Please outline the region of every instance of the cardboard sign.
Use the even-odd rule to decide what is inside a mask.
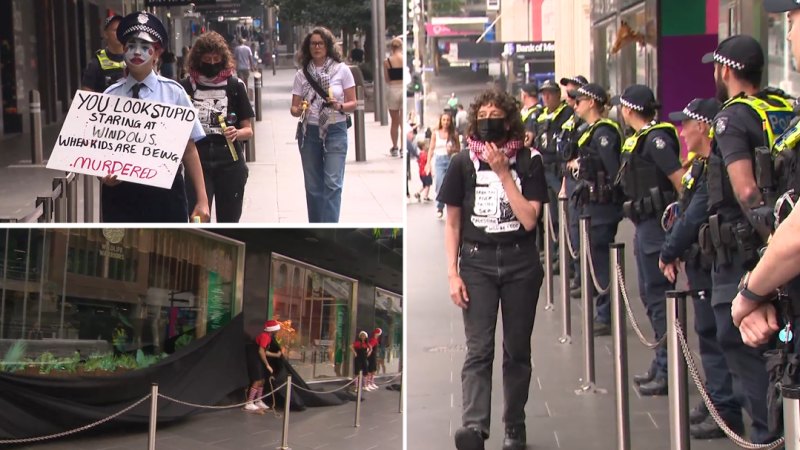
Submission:
[[[115,173],[120,180],[170,189],[177,173],[197,114],[194,108],[78,90],[75,96],[46,168],[102,176]]]

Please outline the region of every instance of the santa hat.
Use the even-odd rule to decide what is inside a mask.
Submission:
[[[368,337],[368,333],[365,331],[361,331],[359,334],[359,338],[363,337],[366,338]]]
[[[264,331],[269,332],[280,331],[281,327],[280,323],[276,320],[269,320],[265,322],[264,327]]]
[[[380,328],[375,328],[375,330],[373,332],[374,335],[382,335],[382,329]]]

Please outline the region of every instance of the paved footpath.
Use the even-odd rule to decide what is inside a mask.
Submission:
[[[295,71],[291,69],[280,69],[274,77],[270,71],[265,71],[262,93],[262,121],[253,121],[256,135],[256,159],[248,164],[250,172],[245,192],[244,208],[241,223],[308,223],[301,160],[294,136],[297,120],[289,114],[292,84]],[[355,153],[354,127],[349,130],[349,149],[346,166],[340,223],[371,223],[400,224],[403,219],[405,162],[400,158],[389,156],[390,143],[388,126],[381,126],[372,113],[366,113],[365,121],[366,161],[357,163]],[[34,209],[36,197],[51,192],[53,178],[64,173],[30,165],[30,134],[0,138],[0,219],[17,219],[26,215]],[[49,156],[61,126],[57,124],[46,127],[43,131],[45,159]],[[83,183],[79,183],[79,219],[83,222]]]

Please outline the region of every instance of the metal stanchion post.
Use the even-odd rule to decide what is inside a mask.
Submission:
[[[596,387],[595,372],[595,356],[593,327],[594,321],[594,294],[589,265],[589,244],[590,216],[586,215],[580,218],[579,227],[580,243],[579,256],[580,254],[581,286],[583,309],[584,364],[584,377],[581,387],[575,391],[577,395],[586,394],[604,394],[608,392],[604,389]]]
[[[361,162],[366,161],[365,127],[365,115],[364,86],[356,86],[357,107],[354,113],[354,125],[355,141],[356,161]]]
[[[262,121],[262,101],[261,97],[262,83],[262,77],[260,72],[253,72],[254,81],[255,113],[255,117],[256,121]]]
[[[544,204],[543,212],[544,236],[544,267],[545,271],[544,282],[544,289],[546,302],[545,306],[545,310],[550,311],[554,309],[553,288],[553,273],[551,249],[550,245],[551,245],[552,238],[550,226],[551,218],[551,209],[550,204]]]
[[[688,411],[688,375],[686,362],[683,356],[678,336],[675,327],[680,326],[685,333],[686,315],[686,292],[678,291],[666,291],[667,313],[667,340],[668,362],[668,381],[670,424],[670,450],[690,450]]]
[[[43,149],[42,126],[42,116],[40,94],[38,90],[31,90],[29,94],[30,114],[31,148],[31,162],[35,165],[41,165],[43,162]]]
[[[399,399],[398,408],[398,413],[402,414],[403,410],[403,380],[404,376],[402,371],[400,377]]]
[[[84,215],[83,222],[90,223],[95,222],[94,205],[94,177],[91,175],[82,175],[84,182]]]
[[[53,200],[54,212],[54,223],[66,223],[66,213],[67,215],[65,188],[66,190],[66,179],[62,177],[54,178],[52,182],[52,188],[54,192],[58,188],[60,191],[59,195]]]
[[[77,187],[78,175],[75,173],[71,173],[67,178],[67,222],[72,223],[78,223],[77,210],[78,200],[77,198],[78,194]]]
[[[611,246],[610,262],[612,274],[610,278],[610,295],[611,309],[614,370],[615,379],[614,383],[615,389],[616,426],[617,450],[630,450],[630,425],[627,350],[626,329],[626,320],[623,302],[621,296],[621,288],[617,274],[617,268],[624,268],[624,244],[614,242]]]
[[[358,375],[358,383],[357,392],[356,407],[355,420],[354,427],[360,427],[360,414],[362,394],[363,372],[360,371]]]
[[[292,450],[288,445],[289,419],[291,399],[292,385],[292,376],[288,375],[286,383],[286,390],[284,412],[283,421],[282,442],[281,446],[276,449],[278,450]]]
[[[148,446],[148,450],[155,450],[156,433],[157,415],[158,387],[157,383],[153,383],[151,389],[151,405],[149,423]]]
[[[568,239],[566,213],[568,199],[566,197],[558,198],[559,229],[559,272],[560,290],[562,306],[563,335],[558,339],[561,344],[571,344],[571,311],[569,281],[569,269],[568,265],[569,251],[566,241]]]
[[[37,208],[39,204],[41,204],[43,213],[41,217],[38,220],[39,223],[49,223],[53,222],[53,199],[49,196],[43,196],[37,197],[36,204]]]
[[[783,418],[785,445],[785,450],[800,450],[800,386],[782,386],[781,390],[783,399]]]

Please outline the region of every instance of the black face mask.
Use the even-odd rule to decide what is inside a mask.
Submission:
[[[487,119],[477,119],[477,132],[480,139],[485,142],[497,142],[504,138],[506,134],[505,122],[505,118],[491,118]]]
[[[212,78],[216,77],[218,73],[224,69],[224,64],[222,62],[214,64],[206,63],[202,63],[198,71],[203,75],[208,78]]]

